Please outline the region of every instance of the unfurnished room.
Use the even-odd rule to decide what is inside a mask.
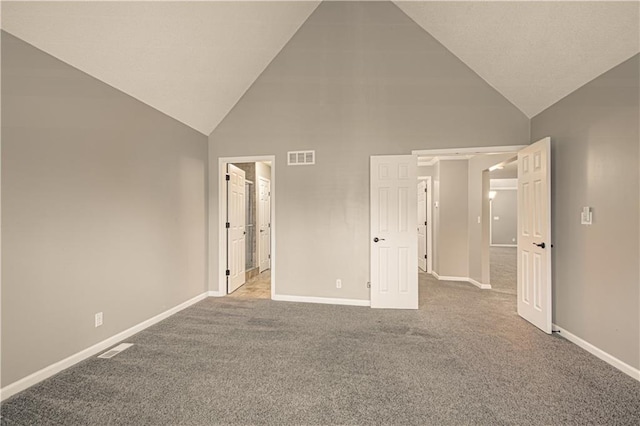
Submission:
[[[640,425],[640,1],[351,1],[347,0],[247,1],[1,1],[0,6],[0,155],[0,425],[495,425]]]

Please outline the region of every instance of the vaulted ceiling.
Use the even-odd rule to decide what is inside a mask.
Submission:
[[[97,2],[87,0],[66,2],[2,1],[2,29],[138,99],[207,135],[214,129],[316,8],[321,1],[218,1],[174,2],[150,1],[137,2],[119,1]],[[565,2],[481,1],[395,1],[397,6],[530,118],[594,78],[640,52],[640,4],[636,1]]]

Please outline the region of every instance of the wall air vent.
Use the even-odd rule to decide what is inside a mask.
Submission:
[[[123,343],[119,345],[98,356],[98,358],[109,359],[132,346],[133,346],[133,344],[127,343]]]
[[[311,165],[315,164],[315,151],[289,151],[288,154],[288,165]]]

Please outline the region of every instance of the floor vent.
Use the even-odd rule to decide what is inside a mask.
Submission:
[[[123,343],[119,345],[98,356],[98,358],[109,359],[132,346],[133,346],[133,344],[127,343]]]
[[[288,165],[311,165],[315,164],[315,151],[291,151],[287,153],[288,155]]]

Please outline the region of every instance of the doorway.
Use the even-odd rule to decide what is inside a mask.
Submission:
[[[493,290],[515,295],[517,291],[517,205],[518,198],[517,177],[517,162],[514,158],[513,162],[492,166],[488,172],[490,180],[489,203],[489,223],[490,227],[489,236],[490,282]]]
[[[219,158],[220,186],[219,197],[219,287],[221,295],[237,298],[270,299],[275,293],[275,256],[274,247],[275,217],[274,212],[275,184],[275,162],[273,156],[254,157]]]

